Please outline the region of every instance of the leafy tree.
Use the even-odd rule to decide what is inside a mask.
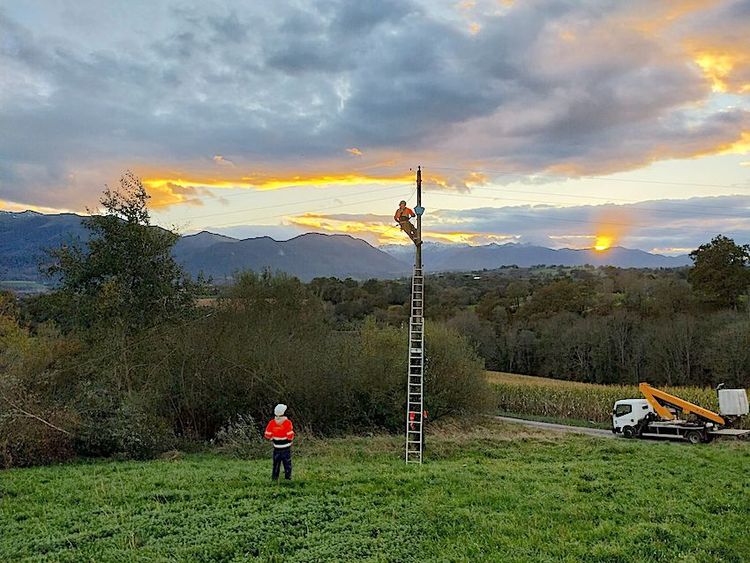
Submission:
[[[719,235],[709,243],[703,245],[689,254],[695,264],[689,273],[689,280],[708,303],[721,307],[730,307],[736,309],[740,295],[744,293],[750,284],[750,245],[738,245],[730,238]]]
[[[60,277],[62,300],[76,328],[90,329],[98,326],[119,327],[127,334],[173,319],[190,307],[194,299],[196,287],[186,276],[172,256],[171,251],[178,238],[177,234],[151,225],[147,204],[149,197],[140,179],[129,171],[123,175],[116,189],[107,187],[100,201],[103,213],[91,215],[82,221],[91,235],[86,247],[76,243],[50,251],[53,262],[48,271],[50,275]]]

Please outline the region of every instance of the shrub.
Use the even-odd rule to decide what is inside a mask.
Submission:
[[[236,457],[247,459],[266,457],[268,453],[268,446],[264,441],[261,429],[251,415],[237,415],[220,428],[212,442],[217,446],[218,451]]]

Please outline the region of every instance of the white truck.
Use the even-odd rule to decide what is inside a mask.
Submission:
[[[716,413],[644,383],[640,383],[639,389],[645,398],[617,400],[612,411],[612,431],[627,438],[644,437],[652,438],[683,439],[693,444],[711,441],[714,437],[724,436],[738,438],[750,438],[750,430],[733,428],[749,411],[746,389],[724,389],[722,385],[717,389],[720,413]]]

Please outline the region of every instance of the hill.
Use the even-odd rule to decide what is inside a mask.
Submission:
[[[364,241],[347,235],[305,234],[286,241],[277,241],[269,237],[263,237],[240,240],[208,232],[181,237],[174,249],[175,258],[193,275],[203,272],[218,281],[230,279],[235,272],[248,269],[258,271],[267,268],[288,273],[306,281],[319,276],[351,277],[357,279],[398,277],[408,274],[410,267]],[[37,282],[43,280],[37,267],[44,256],[44,249],[56,247],[73,240],[86,240],[88,232],[81,224],[82,217],[74,214],[48,215],[27,211],[22,213],[0,212],[0,280]]]
[[[175,246],[174,253],[176,258],[193,275],[201,271],[218,281],[229,280],[235,271],[246,269],[260,271],[265,268],[288,273],[306,281],[316,277],[333,277],[358,279],[399,277],[408,274],[408,266],[364,241],[347,235],[331,235],[308,233],[286,241],[278,241],[268,237],[262,237],[240,240],[205,232],[194,235],[182,237]]]
[[[627,268],[670,268],[688,266],[691,262],[688,256],[667,256],[649,253],[642,250],[619,247],[613,247],[604,251],[597,251],[593,249],[555,249],[518,243],[492,244],[478,246],[425,243],[423,251],[425,269],[432,272],[447,271],[471,271],[496,268],[514,265],[521,267],[540,265],[580,266],[587,264],[598,266],[613,266]],[[386,245],[380,249],[403,261],[407,261],[413,253],[413,249],[408,245]]]
[[[17,213],[0,211],[0,280],[40,281],[39,263],[43,258],[45,249],[58,247],[67,242],[78,239],[86,240],[88,232],[81,224],[81,216],[73,214],[48,215],[30,211]]]
[[[204,231],[193,235],[181,237],[174,249],[175,258],[193,275],[203,272],[219,282],[230,279],[236,271],[248,269],[260,271],[266,268],[287,273],[308,281],[314,277],[391,278],[409,275],[415,249],[410,245],[391,245],[378,249],[363,240],[346,235],[332,235],[309,233],[282,242],[268,237],[238,239]],[[478,246],[425,243],[423,256],[426,270],[431,271],[472,271],[514,265],[524,267],[543,265],[579,266],[584,264],[642,268],[679,267],[690,263],[687,256],[670,257],[633,249],[614,247],[605,251],[569,249],[555,249],[515,243]],[[81,225],[82,217],[74,214],[47,215],[30,211],[20,213],[0,212],[0,280],[41,282],[38,266],[46,248],[56,247],[70,240],[85,239],[89,234]]]

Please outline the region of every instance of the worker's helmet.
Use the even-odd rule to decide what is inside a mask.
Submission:
[[[401,200],[399,203],[399,205],[406,205],[406,201],[405,200]]]

